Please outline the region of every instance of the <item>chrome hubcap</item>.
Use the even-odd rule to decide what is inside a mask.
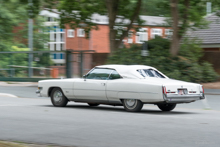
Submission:
[[[61,91],[55,91],[53,97],[54,97],[54,101],[57,103],[61,102],[63,96]]]
[[[125,100],[125,102],[128,107],[132,107],[136,104],[136,100],[132,99],[127,99],[129,100]]]

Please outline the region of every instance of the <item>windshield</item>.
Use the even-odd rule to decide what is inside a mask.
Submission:
[[[151,77],[162,78],[166,78],[164,76],[157,71],[152,69],[139,69],[141,70],[136,70],[144,77]]]

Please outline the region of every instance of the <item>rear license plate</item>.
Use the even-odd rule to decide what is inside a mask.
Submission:
[[[178,95],[183,95],[187,94],[187,90],[185,89],[178,89]]]

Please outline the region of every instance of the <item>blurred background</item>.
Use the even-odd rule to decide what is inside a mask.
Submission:
[[[41,79],[82,77],[86,73],[95,66],[105,64],[137,64],[153,66],[171,78],[200,83],[214,82],[219,80],[220,68],[220,2],[213,0],[196,0],[192,1],[188,0],[147,0],[82,0],[0,0],[0,81],[37,81]]]

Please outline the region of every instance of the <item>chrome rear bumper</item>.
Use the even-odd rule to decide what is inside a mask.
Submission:
[[[164,100],[168,103],[188,103],[193,102],[197,100],[205,99],[205,96],[202,92],[201,94],[189,95],[164,95]]]

